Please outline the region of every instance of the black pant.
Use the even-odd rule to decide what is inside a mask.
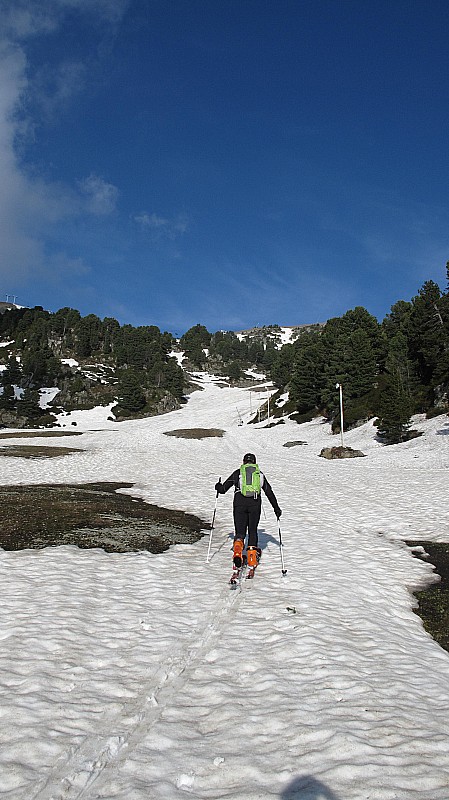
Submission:
[[[261,500],[260,495],[257,499],[245,497],[239,493],[235,493],[233,510],[235,530],[235,539],[241,539],[244,541],[248,532],[248,547],[257,547],[258,542],[257,527],[260,519],[261,511]]]

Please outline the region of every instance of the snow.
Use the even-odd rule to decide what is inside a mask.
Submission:
[[[169,356],[174,358],[178,361],[178,365],[182,367],[182,363],[184,359],[185,355],[185,351],[170,351]]]
[[[214,378],[198,376],[202,386],[182,409],[163,416],[120,424],[106,421],[107,408],[77,413],[80,452],[57,460],[2,459],[2,484],[65,483],[110,480],[134,483],[128,494],[212,519],[217,476],[228,477],[247,450],[255,453],[283,508],[281,524],[287,575],[282,578],[277,523],[267,501],[259,524],[263,558],[255,579],[232,592],[227,585],[231,564],[232,496],[219,497],[209,565],[205,565],[209,535],[194,545],[179,545],[162,554],[109,554],[66,547],[0,553],[2,596],[0,670],[0,780],[2,800],[173,800],[180,798],[248,800],[449,800],[449,655],[428,636],[414,612],[412,591],[432,580],[432,566],[413,558],[403,540],[449,541],[449,512],[447,498],[449,418],[415,419],[424,436],[401,445],[380,447],[371,422],[346,434],[344,443],[366,453],[366,458],[330,462],[317,457],[322,447],[337,442],[322,418],[301,426],[289,421],[273,428],[236,424],[236,410],[248,406],[248,390],[220,388]],[[164,436],[164,431],[189,427],[222,427],[225,438],[185,439]],[[308,446],[284,448],[284,442],[300,439]]]
[[[245,370],[245,375],[251,378],[253,378],[257,380],[261,380],[265,378],[265,375],[252,369],[249,369]]]
[[[276,407],[281,407],[285,405],[289,400],[289,393],[287,392],[283,392],[276,401]]]
[[[0,342],[0,347],[7,347],[13,344],[14,344],[14,340],[12,340],[10,341]]]
[[[281,327],[281,336],[280,338],[281,342],[281,346],[288,343],[291,343],[293,336],[293,332],[294,334],[293,328],[289,327]]]
[[[44,409],[48,408],[56,396],[60,391],[60,389],[56,387],[43,387],[39,390],[40,392],[40,396],[39,403],[40,407]]]
[[[63,363],[71,367],[77,367],[79,366],[79,362],[72,358],[63,358],[65,359],[61,359],[61,363]]]
[[[99,406],[90,410],[76,410],[69,412],[64,411],[57,415],[58,423],[60,427],[76,426],[77,430],[88,431],[111,429],[122,430],[122,424],[115,421],[112,409],[117,403],[113,402],[105,406]]]

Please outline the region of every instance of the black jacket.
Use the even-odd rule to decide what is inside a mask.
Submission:
[[[234,505],[248,502],[261,504],[261,497],[256,498],[246,497],[240,492],[240,469],[237,469],[231,474],[223,484],[217,483],[215,488],[218,493],[222,494],[226,493],[233,485],[235,490],[234,499]],[[277,517],[280,518],[281,512],[277,500],[271,486],[263,473],[260,471],[261,487],[266,495]]]

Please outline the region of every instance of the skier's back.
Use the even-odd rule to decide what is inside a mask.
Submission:
[[[219,482],[214,486],[217,493],[224,494],[234,485],[233,511],[235,531],[233,560],[235,566],[238,570],[242,564],[244,541],[248,534],[247,552],[248,564],[251,568],[257,566],[260,553],[258,546],[258,538],[257,527],[260,519],[261,509],[261,489],[265,493],[278,519],[282,513],[270,484],[258,466],[255,455],[248,452],[243,458],[242,465],[230,475],[224,483]]]

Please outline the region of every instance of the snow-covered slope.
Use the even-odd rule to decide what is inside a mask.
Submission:
[[[293,326],[281,326],[277,325],[253,328],[236,332],[237,337],[241,340],[270,340],[279,348],[286,344],[293,343],[302,333],[323,328],[325,323],[313,323],[309,324],[304,324]]]
[[[161,556],[146,553],[115,555],[66,547],[38,551],[0,552],[2,587],[0,673],[0,787],[4,800],[171,800],[182,797],[242,800],[300,798],[304,800],[443,800],[449,799],[449,656],[424,632],[410,590],[429,582],[433,568],[413,558],[402,539],[449,541],[449,513],[447,500],[449,418],[416,421],[424,436],[405,444],[386,448],[377,445],[371,424],[347,434],[345,443],[368,454],[364,459],[329,462],[317,457],[322,447],[336,442],[322,420],[300,426],[290,422],[270,429],[237,423],[249,417],[248,391],[219,387],[205,375],[204,391],[194,392],[185,408],[161,417],[119,424],[106,421],[106,412],[77,412],[77,431],[86,430],[73,441],[82,452],[55,460],[2,459],[2,484],[109,480],[134,482],[133,495],[211,518],[215,500],[214,482],[229,475],[247,450],[255,452],[284,512],[281,520],[287,575],[282,577],[276,520],[267,502],[259,530],[263,556],[255,580],[232,592],[227,585],[231,564],[232,496],[219,497],[210,565],[205,565],[209,536],[194,545],[175,546]],[[189,427],[225,428],[225,438],[194,440],[164,436],[164,431]],[[285,449],[284,442],[303,440],[308,444]]]

